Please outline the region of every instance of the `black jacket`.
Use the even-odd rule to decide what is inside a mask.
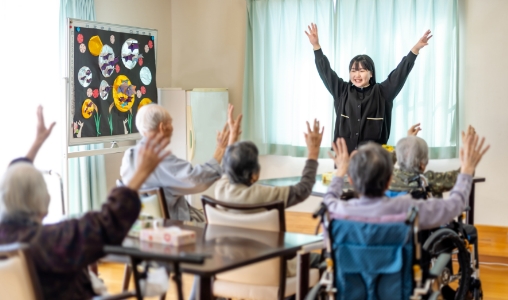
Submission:
[[[349,153],[356,149],[362,143],[366,141],[372,141],[382,144],[386,144],[389,138],[390,134],[393,101],[402,88],[413,66],[417,56],[410,51],[408,55],[404,57],[395,70],[391,72],[386,80],[380,83],[376,83],[365,88],[358,88],[350,82],[346,82],[342,79],[331,69],[329,61],[323,53],[321,49],[314,51],[317,70],[326,87],[334,98],[334,106],[337,117],[336,120],[334,134],[334,141],[339,137],[345,138]]]

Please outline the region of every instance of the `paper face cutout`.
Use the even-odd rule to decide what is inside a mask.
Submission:
[[[139,45],[137,40],[130,38],[126,40],[122,46],[121,55],[122,61],[125,67],[129,69],[131,69],[135,67],[138,61],[139,55]]]
[[[106,100],[108,98],[109,94],[109,93],[111,89],[110,85],[104,80],[102,80],[99,90],[100,92],[100,98],[101,96],[102,100]]]
[[[113,86],[113,95],[115,107],[121,112],[125,112],[129,111],[132,107],[135,99],[135,92],[136,86],[132,85],[131,81],[124,75],[119,75],[115,80]]]
[[[105,77],[109,77],[113,74],[115,67],[118,62],[119,58],[115,57],[113,49],[109,46],[108,45],[104,45],[98,58],[99,66],[101,70],[102,75]]]

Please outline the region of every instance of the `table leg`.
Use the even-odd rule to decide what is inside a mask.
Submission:
[[[212,278],[209,276],[199,276],[199,280],[198,295],[199,299],[203,300],[208,299],[213,299],[212,288]]]
[[[471,190],[469,198],[469,205],[470,209],[467,213],[467,222],[465,223],[472,225],[474,224],[474,215],[475,197],[475,184],[473,181],[471,188]]]
[[[178,298],[179,300],[183,300],[182,282],[181,273],[180,267],[178,262],[174,262],[174,272],[173,279],[175,282],[177,289]]]
[[[137,265],[141,262],[141,260],[131,257],[132,272],[134,279],[135,291],[136,297],[138,300],[142,300],[143,298],[141,293],[140,284],[140,275],[138,271]]]
[[[127,291],[129,286],[131,276],[132,272],[131,266],[127,263],[124,268],[124,273],[122,287],[122,291]]]
[[[300,270],[298,287],[299,291],[297,299],[305,299],[306,296],[308,292],[309,282],[309,277],[310,253],[307,252],[299,255]]]

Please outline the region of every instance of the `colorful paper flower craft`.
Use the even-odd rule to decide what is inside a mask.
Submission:
[[[143,58],[139,58],[138,61],[139,66],[142,66],[143,64]]]
[[[93,92],[91,88],[88,88],[87,91],[87,97],[92,97]]]
[[[83,43],[83,39],[84,39],[82,34],[78,34],[77,37],[77,41],[79,44]]]
[[[120,71],[120,66],[117,64],[115,67],[116,74],[117,73],[121,72]]]
[[[82,43],[81,45],[80,43],[79,49],[81,53],[85,53],[86,51],[86,45]]]
[[[142,95],[146,94],[146,89],[143,85],[140,89],[142,94],[144,94]]]
[[[111,44],[114,44],[115,42],[115,37],[116,36],[112,35],[111,34],[110,39]]]
[[[97,98],[99,96],[99,92],[98,89],[94,89],[93,92],[93,94],[92,94],[94,98]]]
[[[147,53],[149,52],[149,46],[147,45],[145,45],[144,49],[146,54]]]
[[[152,40],[149,40],[148,42],[148,46],[151,50],[153,48],[153,44]],[[153,40],[153,37],[152,38]]]

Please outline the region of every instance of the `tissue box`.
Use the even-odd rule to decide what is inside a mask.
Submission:
[[[140,240],[164,244],[174,246],[178,246],[195,243],[196,239],[196,235],[194,231],[188,230],[184,230],[177,227],[168,227],[164,228],[157,228],[141,229],[139,237],[140,237]]]

